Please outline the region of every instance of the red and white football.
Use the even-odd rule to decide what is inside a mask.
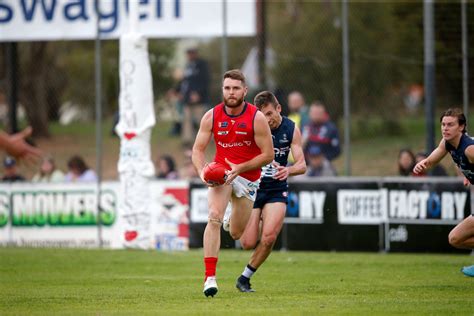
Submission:
[[[227,169],[226,166],[220,163],[216,162],[211,162],[204,167],[203,172],[204,180],[209,183],[221,185],[225,183],[226,177],[226,173]]]

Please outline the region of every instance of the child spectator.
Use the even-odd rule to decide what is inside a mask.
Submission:
[[[64,181],[64,174],[61,170],[57,169],[53,157],[49,156],[48,157],[44,157],[39,168],[39,172],[32,177],[32,182],[43,182],[56,183]]]

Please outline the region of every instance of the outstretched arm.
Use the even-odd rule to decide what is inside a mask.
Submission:
[[[41,156],[41,151],[37,148],[30,145],[24,139],[31,135],[32,131],[32,127],[28,127],[23,130],[15,134],[10,135],[2,131],[0,133],[0,147],[4,149],[9,155],[13,156],[18,159],[33,159],[37,158]]]
[[[232,169],[228,173],[227,177],[226,184],[230,184],[238,175],[246,171],[261,168],[262,166],[272,162],[274,157],[273,144],[271,133],[269,126],[263,114],[259,110],[256,114],[254,124],[254,138],[257,145],[260,149],[261,153],[252,159],[243,163],[237,164],[230,161],[226,158],[226,161]]]
[[[302,174],[306,173],[306,164],[302,147],[302,140],[301,133],[298,127],[295,126],[292,143],[291,144],[291,152],[295,161],[294,164],[288,167],[284,166],[277,166],[277,172],[273,178],[280,180],[284,180],[291,176]]]
[[[200,127],[196,137],[194,145],[192,151],[192,160],[193,164],[204,183],[205,182],[202,173],[203,169],[206,164],[205,157],[205,151],[211,139],[212,133],[212,124],[213,114],[212,109],[205,113],[205,114],[201,120]]]
[[[422,173],[424,171],[432,167],[437,164],[444,158],[447,153],[445,145],[445,141],[443,138],[440,143],[436,149],[426,158],[417,163],[413,169],[413,172],[416,174]]]

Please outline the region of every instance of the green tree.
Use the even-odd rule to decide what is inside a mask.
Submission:
[[[95,41],[59,41],[57,42],[30,42],[20,43],[18,48],[19,56],[19,101],[25,108],[28,122],[33,128],[35,137],[49,137],[48,122],[52,120],[57,120],[59,116],[58,112],[61,105],[66,102],[70,102],[94,113],[95,101]],[[119,83],[119,53],[117,40],[110,40],[101,42],[103,104],[105,115],[115,112],[118,107]],[[169,63],[175,48],[173,40],[149,40],[149,53],[153,79],[153,86],[155,99],[161,98],[168,89],[172,83]],[[2,76],[6,75],[2,71]]]

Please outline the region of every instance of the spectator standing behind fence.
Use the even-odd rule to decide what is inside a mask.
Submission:
[[[64,173],[60,170],[56,168],[56,165],[53,157],[49,156],[48,157],[44,157],[41,163],[38,174],[37,172],[32,179],[32,182],[53,183],[63,182],[65,177]]]
[[[97,181],[97,175],[93,170],[89,168],[82,157],[77,154],[69,159],[67,165],[69,170],[65,177],[65,182],[92,182]]]
[[[308,148],[306,156],[307,166],[307,172],[304,174],[309,177],[327,177],[336,176],[337,174],[334,168],[329,160],[324,156],[322,151],[320,147],[316,145],[313,145]]]
[[[158,171],[157,178],[162,179],[174,180],[179,178],[179,175],[176,169],[176,165],[174,160],[171,156],[167,155],[162,155],[164,156],[161,156],[158,162]]]
[[[170,131],[169,130],[169,135],[173,136],[177,136],[181,135],[182,130],[183,112],[184,103],[183,96],[181,93],[181,89],[183,80],[183,73],[181,69],[176,69],[173,74],[173,78],[175,82],[174,87],[167,92],[166,96],[167,100],[171,103],[175,110],[175,116],[173,124]]]
[[[305,151],[305,155],[310,147],[315,145],[320,147],[324,155],[330,162],[339,156],[341,152],[339,136],[338,130],[335,124],[330,119],[329,115],[326,110],[324,105],[320,101],[316,101],[311,104],[309,111],[309,121],[303,128],[303,144]]]
[[[184,105],[183,114],[182,136],[184,144],[191,145],[197,132],[197,130],[201,118],[207,109],[209,102],[209,90],[210,76],[207,61],[199,57],[199,54],[197,48],[191,48],[187,50],[187,55],[188,61],[185,67],[183,79],[180,88],[180,92],[183,98]]]
[[[17,165],[16,162],[15,158],[8,156],[6,156],[3,161],[4,173],[3,177],[2,178],[2,182],[13,182],[26,181],[25,177],[18,173]]]
[[[305,102],[303,95],[297,91],[292,91],[288,96],[288,105],[289,113],[288,118],[292,120],[300,129],[307,124],[309,119],[308,116],[308,108]]]
[[[415,156],[411,150],[407,148],[404,148],[399,151],[398,160],[398,172],[400,176],[412,176],[413,174],[413,167],[416,165]]]

